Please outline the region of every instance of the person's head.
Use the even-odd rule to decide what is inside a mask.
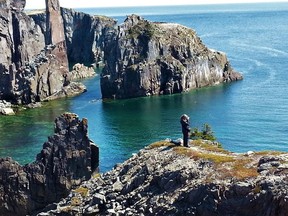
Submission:
[[[185,114],[184,113],[181,117],[181,120],[189,121],[189,116]]]

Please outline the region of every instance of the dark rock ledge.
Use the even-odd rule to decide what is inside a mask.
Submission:
[[[246,216],[286,216],[288,211],[288,153],[264,152],[244,154],[235,154],[224,150],[204,141],[193,141],[189,149],[180,146],[176,146],[167,141],[158,142],[142,150],[123,163],[116,165],[114,169],[106,173],[93,176],[90,180],[85,182],[78,188],[74,190],[64,199],[48,211],[39,213],[38,216],[55,215],[144,215],[194,215],[217,216],[221,215]]]
[[[0,215],[13,216],[29,215],[37,210],[42,209],[49,204],[60,201],[60,199],[67,196],[72,188],[79,185],[82,181],[90,179],[93,172],[98,169],[99,153],[98,147],[87,137],[87,118],[80,121],[77,115],[68,113],[62,115],[55,120],[55,134],[49,137],[47,142],[44,143],[42,151],[37,156],[35,162],[22,166],[18,163],[10,158],[0,158]]]

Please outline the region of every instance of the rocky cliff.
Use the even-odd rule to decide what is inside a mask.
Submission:
[[[233,70],[224,53],[208,49],[202,42],[194,31],[178,24],[166,23],[156,23],[150,22],[136,15],[131,15],[125,21],[115,32],[106,38],[110,40],[105,49],[105,67],[102,74],[101,81],[101,87],[103,98],[126,98],[151,95],[168,94],[177,93],[196,88],[242,79],[241,75]]]
[[[64,34],[63,29],[57,29],[61,23],[60,9],[57,6],[58,1],[46,1],[49,18],[48,35],[46,35],[46,41],[54,42],[50,44],[45,43],[45,33],[43,33],[39,25],[35,24],[34,20],[23,12],[26,0],[2,0],[0,3],[0,92],[0,99],[9,101],[15,104],[27,104],[52,98],[66,96],[67,91],[71,88],[68,87],[69,81],[67,77],[68,69],[68,64],[65,40],[64,36],[60,36],[57,34]],[[79,85],[76,93],[82,92],[86,89]],[[59,9],[59,13],[56,12]]]
[[[86,65],[95,64],[102,64],[104,56],[104,48],[107,41],[106,39],[106,35],[109,35],[109,32],[113,32],[116,25],[116,21],[111,18],[103,16],[93,16],[86,14],[82,12],[78,12],[71,9],[61,8],[61,13],[64,25],[64,29],[67,48],[67,53],[69,61],[72,65],[75,63],[85,63]],[[42,32],[46,32],[46,17],[45,13],[40,11],[41,12],[29,14],[33,19],[37,25],[41,27]]]
[[[48,204],[58,201],[62,198],[67,196],[72,188],[79,185],[81,182],[90,178],[93,171],[97,170],[99,161],[99,151],[97,146],[88,138],[87,131],[87,120],[83,119],[80,121],[77,115],[66,113],[59,117],[55,121],[55,134],[49,137],[47,142],[44,143],[42,151],[37,156],[35,162],[22,166],[10,158],[4,158],[0,159],[0,215],[18,215],[18,216],[30,214],[36,210],[43,208]]]
[[[81,12],[77,12],[73,10],[62,8],[61,13],[64,21],[64,25],[65,29],[66,39],[69,62],[75,63],[96,64],[103,64],[104,54],[104,48],[107,42],[106,38],[112,30],[113,32],[116,25],[116,21],[111,18],[103,16],[92,16]]]
[[[51,211],[39,213],[39,216],[50,215],[145,215],[190,215],[213,216],[223,215],[244,216],[286,216],[288,211],[288,153],[265,152],[238,154],[232,153],[218,147],[217,144],[202,140],[194,140],[189,148],[174,145],[168,141],[157,142],[142,150],[123,163],[116,165],[114,169],[101,175],[96,175],[76,189],[71,192],[68,197],[59,202]]]

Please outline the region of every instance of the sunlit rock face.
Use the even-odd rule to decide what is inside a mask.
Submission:
[[[35,23],[33,19],[23,12],[25,1],[15,0],[16,1],[6,0],[1,0],[0,17],[0,99],[8,101],[17,104],[27,104],[35,102],[42,101],[52,98],[64,97],[71,94],[68,90],[69,81],[68,72],[69,71],[67,53],[63,23],[60,11],[59,2],[54,0],[47,0],[47,15],[50,19],[47,19],[47,31],[43,32],[40,26]],[[79,93],[85,90],[79,85]]]
[[[103,98],[126,98],[142,96],[177,93],[201,87],[215,85],[224,82],[228,82],[242,79],[241,75],[233,70],[224,53],[208,49],[202,42],[193,30],[178,24],[164,23],[155,23],[147,21],[136,15],[131,15],[126,20],[114,33],[109,35],[107,46],[105,50],[105,67],[101,79],[101,87]]]

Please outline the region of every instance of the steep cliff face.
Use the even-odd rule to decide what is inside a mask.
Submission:
[[[61,13],[64,25],[64,29],[66,41],[68,58],[70,63],[101,64],[103,60],[104,56],[104,48],[107,41],[106,36],[109,32],[113,31],[116,25],[116,21],[111,18],[103,16],[93,16],[80,12],[75,11],[71,9],[61,8]],[[46,32],[46,16],[44,12],[43,13],[33,14],[29,15],[32,17],[36,24],[40,26],[42,30],[42,32]]]
[[[46,28],[48,33],[42,31],[39,25],[35,24],[34,20],[23,12],[25,4],[25,0],[2,0],[0,11],[0,99],[9,101],[15,104],[28,104],[33,102],[42,101],[51,98],[62,97],[76,93],[66,92],[70,89],[69,85],[68,72],[69,70],[63,24],[58,0],[46,0],[47,12],[49,19],[47,19],[48,27]],[[85,88],[79,84],[76,94],[83,92]],[[75,83],[71,84],[76,87]]]
[[[71,215],[75,216],[86,215],[164,215],[179,216],[184,215],[217,216],[221,215],[226,216],[230,215],[237,216],[286,216],[288,211],[288,176],[288,154],[272,153],[234,154],[219,148],[206,141],[197,140],[192,142],[190,148],[175,145],[165,141],[158,142],[140,151],[122,164],[118,164],[114,169],[110,171],[83,183],[79,188],[71,191],[70,195],[55,206],[53,210],[39,214],[39,216],[52,215]]]
[[[164,23],[154,23],[147,21],[136,15],[132,15],[126,19],[123,25],[119,26],[118,30],[114,32],[114,35],[110,35],[110,41],[105,50],[105,67],[101,79],[101,87],[103,98],[125,98],[152,95],[177,93],[196,88],[242,79],[241,75],[233,70],[225,54],[220,52],[208,49],[201,41],[194,31],[178,24]]]
[[[0,215],[29,215],[35,210],[43,208],[48,204],[58,201],[63,197],[67,196],[72,187],[78,186],[81,182],[90,178],[93,171],[97,170],[99,161],[99,152],[98,147],[87,137],[87,120],[83,118],[81,122],[77,115],[68,113],[58,117],[55,121],[55,134],[47,139],[49,140],[44,143],[42,151],[37,156],[36,161],[28,165],[22,166],[10,158],[4,158],[0,159]]]
[[[61,10],[65,28],[66,40],[69,62],[75,63],[96,64],[101,64],[103,60],[104,56],[104,48],[106,41],[106,36],[109,32],[114,30],[116,23],[114,19],[103,16],[92,16],[81,12],[77,12],[73,10],[63,8]]]
[[[41,30],[26,14],[22,12],[25,1],[1,0],[0,17],[0,98],[3,99],[13,100],[17,102],[25,101],[25,95],[22,99],[22,90],[24,93],[27,89],[21,87],[29,82],[30,76],[28,70],[26,73],[22,71],[26,63],[32,62],[37,55],[45,47],[44,36],[41,31]]]

